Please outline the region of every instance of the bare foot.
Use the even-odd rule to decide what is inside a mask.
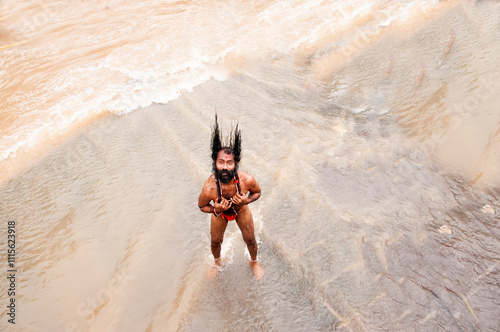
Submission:
[[[220,258],[218,259],[216,259],[214,263],[210,268],[208,273],[208,277],[210,280],[214,280],[221,266],[221,263]]]
[[[264,275],[264,271],[257,261],[250,261],[250,265],[254,273],[256,280],[261,280]]]

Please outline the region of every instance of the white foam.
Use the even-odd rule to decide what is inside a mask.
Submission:
[[[2,90],[24,82],[37,81],[36,90],[27,85],[27,90],[20,89],[8,96],[15,109],[6,111],[20,112],[21,120],[10,126],[0,138],[0,160],[4,160],[21,149],[33,146],[49,137],[66,132],[79,123],[104,112],[110,112],[121,115],[155,103],[166,103],[212,79],[225,80],[230,73],[225,62],[234,58],[257,59],[289,54],[302,45],[314,43],[325,38],[337,38],[336,34],[347,29],[359,18],[370,14],[377,1],[359,0],[353,2],[336,1],[332,2],[295,0],[275,2],[261,9],[243,7],[236,3],[228,5],[207,4],[189,7],[185,12],[183,3],[175,4],[171,15],[162,10],[165,2],[151,3],[153,9],[157,5],[159,14],[153,16],[154,10],[145,10],[140,4],[121,4],[115,1],[109,1],[110,12],[106,13],[97,5],[93,8],[84,3],[61,2],[57,4],[58,14],[29,34],[35,42],[23,44],[21,58],[17,49],[6,49],[1,64],[8,63],[14,68],[22,68],[26,62],[48,63],[45,71],[36,71],[7,76],[9,70],[2,69],[0,77],[5,80]],[[397,9],[379,25],[410,17],[416,10],[422,11],[437,1],[406,2],[400,1],[392,5]],[[13,4],[7,11],[13,21],[3,23],[15,28],[24,17]],[[100,17],[107,17],[105,28],[94,22]],[[225,20],[214,21],[213,14],[223,12]],[[81,24],[87,15],[92,24]],[[63,30],[76,24],[80,24],[78,29]],[[364,29],[362,25],[354,27],[354,30]],[[119,31],[126,28],[127,35]],[[116,44],[112,37],[120,38]],[[83,19],[80,13],[87,13]],[[179,13],[172,13],[179,8]]]

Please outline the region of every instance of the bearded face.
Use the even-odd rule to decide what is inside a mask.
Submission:
[[[233,177],[237,174],[238,164],[241,159],[241,132],[237,125],[231,132],[229,144],[225,145],[223,144],[222,137],[217,118],[217,113],[215,116],[215,126],[213,127],[211,143],[211,155],[213,162],[213,173],[217,179],[226,184],[230,182]]]
[[[236,170],[228,170],[224,169],[222,170],[218,170],[216,174],[217,178],[223,183],[226,184],[230,182],[232,178],[236,177],[235,176]]]
[[[231,150],[224,149],[218,152],[217,158],[214,163],[214,173],[219,181],[225,184],[229,183],[235,176],[238,166],[234,159],[234,155]]]

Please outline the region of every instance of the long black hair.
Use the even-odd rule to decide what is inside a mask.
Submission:
[[[217,170],[216,167],[216,162],[218,154],[222,149],[227,154],[233,154],[236,165],[236,170],[241,159],[241,145],[242,141],[241,136],[241,129],[240,131],[237,123],[236,127],[231,131],[229,143],[228,145],[224,145],[222,138],[222,134],[219,126],[217,114],[215,114],[215,124],[212,131],[211,144],[211,151],[213,163],[213,170],[215,174]]]

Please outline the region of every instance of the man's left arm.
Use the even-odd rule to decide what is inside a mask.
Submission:
[[[257,182],[256,181],[251,175],[247,175],[247,179],[246,184],[248,188],[248,195],[239,195],[239,193],[235,193],[237,194],[232,198],[233,203],[237,205],[244,204],[246,205],[257,200],[261,195],[261,189]]]

